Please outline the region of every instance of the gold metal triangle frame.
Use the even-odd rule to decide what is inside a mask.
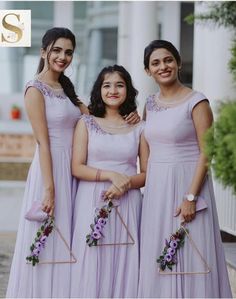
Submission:
[[[116,213],[118,216],[122,224],[125,228],[126,232],[127,230],[128,237],[132,240],[129,242],[113,243],[107,243],[97,244],[97,246],[113,246],[130,245],[134,245],[135,243],[134,239],[131,234],[121,215],[119,211],[118,210],[118,206],[115,206],[114,208]]]
[[[193,248],[194,248],[201,260],[203,265],[206,267],[206,271],[194,272],[166,272],[160,269],[159,270],[159,274],[162,275],[192,275],[203,274],[207,274],[211,272],[211,270],[205,259],[203,257],[192,238],[188,232],[185,228],[184,225],[181,225],[181,226],[185,232]]]
[[[76,263],[77,261],[77,259],[71,250],[67,242],[63,236],[61,232],[58,227],[54,224],[54,229],[58,234],[61,239],[65,245],[67,249],[70,254],[70,260],[66,261],[68,260],[56,261],[40,261],[36,264],[67,264]],[[29,262],[27,262],[27,264],[32,264]]]

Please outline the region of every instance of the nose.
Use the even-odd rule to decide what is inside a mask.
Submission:
[[[110,87],[110,93],[112,94],[116,94],[117,93],[117,89],[115,85],[112,84]]]
[[[63,51],[61,51],[59,55],[59,58],[62,60],[64,60],[66,56],[65,52]]]
[[[160,69],[165,69],[166,67],[166,63],[163,61],[161,61],[159,65],[160,67]]]

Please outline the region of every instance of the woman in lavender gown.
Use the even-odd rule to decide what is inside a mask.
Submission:
[[[147,170],[147,177],[144,195],[141,224],[140,271],[139,289],[138,297],[147,297],[192,298],[197,297],[207,298],[232,297],[231,293],[221,239],[211,177],[207,169],[207,160],[203,150],[203,135],[212,124],[212,113],[206,96],[185,86],[180,82],[179,73],[181,66],[181,59],[177,50],[169,41],[155,40],[145,48],[144,57],[144,64],[147,74],[153,78],[159,86],[159,92],[148,97],[145,110],[146,117],[145,136],[150,148],[150,155]],[[169,237],[176,232],[183,222],[195,244],[191,243],[190,239],[185,236],[185,242],[183,246],[176,250],[174,244],[169,242]],[[167,239],[168,252],[162,254],[165,244],[165,239]],[[178,243],[180,239],[175,234],[174,239]],[[160,265],[164,272],[159,272]],[[199,255],[196,249],[198,249],[203,259]],[[160,263],[156,260],[161,256]],[[167,265],[172,266],[172,272]]]
[[[70,264],[38,264],[34,267],[26,262],[26,258],[30,253],[30,247],[41,224],[36,221],[31,222],[24,218],[27,211],[31,208],[33,201],[38,200],[42,202],[42,210],[55,218],[55,223],[60,230],[66,242],[70,245],[71,237],[72,191],[71,154],[72,139],[74,128],[81,114],[80,108],[84,113],[88,108],[80,102],[77,97],[70,79],[64,75],[64,71],[71,63],[76,44],[74,34],[67,28],[52,28],[47,31],[42,40],[41,57],[36,78],[26,85],[25,96],[25,104],[27,113],[32,126],[34,135],[37,143],[34,157],[28,174],[13,260],[8,285],[6,297],[68,297],[70,281]],[[52,232],[39,256],[39,261],[70,261],[70,253],[56,232]]]
[[[141,208],[141,193],[139,189],[144,185],[148,148],[143,136],[143,123],[141,122],[133,126],[127,125],[124,121],[122,116],[127,114],[136,109],[135,99],[137,93],[132,84],[130,75],[123,67],[115,65],[103,69],[98,76],[91,93],[91,102],[89,109],[92,115],[82,117],[75,130],[72,159],[72,171],[75,176],[80,179],[75,203],[74,213],[72,249],[78,257],[78,263],[72,265],[71,288],[71,297],[137,297],[139,269],[139,227]],[[94,223],[95,210],[100,212],[101,206],[106,205],[109,199],[117,207],[113,208],[102,231],[103,237],[97,239],[88,238],[86,244],[86,236],[91,233],[90,225]],[[139,155],[141,173],[137,174],[137,159]],[[99,246],[88,246],[94,240]],[[117,214],[116,208],[121,217]]]

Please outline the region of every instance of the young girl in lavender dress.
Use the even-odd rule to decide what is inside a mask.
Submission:
[[[140,250],[141,258],[139,288],[138,297],[193,298],[197,297],[206,298],[232,297],[231,293],[221,239],[211,178],[207,170],[207,160],[203,150],[203,135],[212,124],[212,113],[208,101],[204,95],[185,86],[179,81],[179,71],[181,67],[181,59],[177,50],[169,41],[155,40],[145,48],[144,57],[144,63],[147,74],[153,78],[159,86],[160,90],[157,94],[148,97],[146,105],[146,119],[145,134],[150,150],[147,172],[147,177],[143,202],[141,229],[141,245]],[[180,227],[181,221],[185,223],[191,237],[195,243],[195,247],[185,235],[185,244],[176,251],[173,242],[170,246],[169,237]],[[165,238],[168,242],[168,252],[161,258],[162,264],[156,262],[161,255],[165,245]],[[162,267],[167,263],[173,262],[172,271],[167,267]],[[165,273],[159,272],[160,264]],[[176,246],[180,239],[175,236]],[[197,252],[196,247],[202,256],[203,261]],[[197,211],[200,206],[205,208]],[[172,276],[171,272],[178,272]]]
[[[89,108],[91,115],[82,117],[75,130],[72,159],[72,169],[73,175],[80,179],[75,204],[74,213],[72,251],[78,256],[78,263],[72,265],[71,292],[71,297],[121,297],[137,297],[139,269],[139,227],[141,208],[141,193],[139,189],[144,185],[147,159],[148,155],[148,148],[143,136],[143,121],[131,127],[125,123],[122,116],[136,109],[135,99],[137,93],[132,84],[130,75],[123,67],[115,65],[103,69],[98,76],[91,93],[91,101]],[[89,246],[86,242],[86,236],[91,233],[90,225],[94,223],[95,210],[100,211],[101,206],[106,205],[109,199],[114,205],[118,205],[117,209],[122,220],[113,208],[102,231],[103,236],[96,241],[99,246]],[[137,161],[139,155],[141,173],[137,174]]]

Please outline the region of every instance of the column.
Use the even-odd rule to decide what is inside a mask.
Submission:
[[[98,73],[102,56],[102,33],[100,29],[92,29],[90,33],[89,44],[88,57],[87,61],[88,65],[87,70],[88,72],[87,77],[88,83],[86,87],[86,91],[90,92],[91,88]]]
[[[158,38],[157,33],[157,14],[156,12],[157,8],[155,2],[135,2],[120,2],[119,13],[118,38],[118,63],[126,66],[132,77],[135,87],[139,90],[138,101],[139,105],[138,109],[140,114],[142,112],[145,100],[149,94],[156,91],[157,87],[152,78],[147,76],[143,65],[143,55],[145,46],[151,41]]]
[[[230,49],[233,37],[231,32],[227,29],[210,24],[197,23],[194,27],[194,45],[193,68],[193,88],[203,92],[211,101],[213,108],[217,106],[218,101],[228,98],[233,98],[235,95],[235,91],[233,88],[233,83],[232,76],[229,70],[228,65],[231,56]],[[208,6],[205,4],[195,3],[195,13],[207,12]]]
[[[54,26],[57,27],[64,27],[68,28],[73,31],[73,19],[74,21],[73,10],[74,8],[73,1],[55,1],[54,4]]]

